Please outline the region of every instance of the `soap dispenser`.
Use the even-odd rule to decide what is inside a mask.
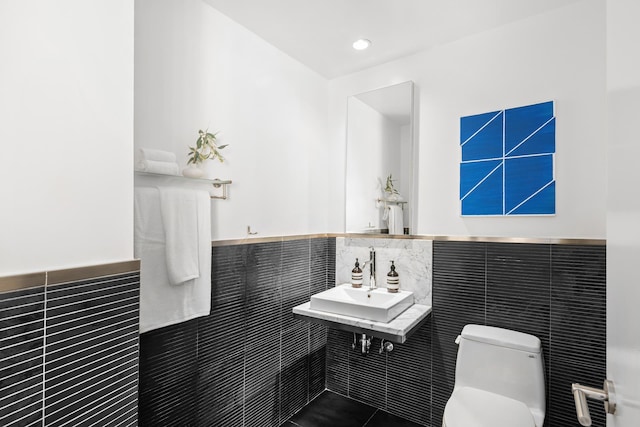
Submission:
[[[352,287],[356,288],[360,288],[362,286],[363,282],[363,273],[361,267],[360,269],[358,258],[356,258],[355,265],[355,266],[352,270],[351,281]]]
[[[399,290],[399,275],[395,270],[395,268],[394,261],[391,261],[391,265],[389,273],[387,275],[387,291],[391,293],[397,293]]]

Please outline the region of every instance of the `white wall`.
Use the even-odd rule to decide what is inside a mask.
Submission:
[[[136,51],[135,74],[135,147],[151,147],[175,152],[182,164],[186,165],[188,146],[196,142],[198,129],[208,127],[212,131],[219,131],[220,142],[230,144],[223,152],[228,163],[208,162],[207,171],[211,177],[233,180],[228,201],[212,201],[212,236],[213,240],[245,237],[247,225],[259,233],[257,237],[325,232],[327,228],[327,177],[333,164],[327,149],[327,81],[217,11],[202,0],[137,0],[135,13]]]
[[[46,0],[3,0],[0,5],[0,163],[0,275],[5,275],[133,259],[132,232],[133,59],[133,3],[126,0],[61,0],[54,2]]]
[[[640,300],[640,272],[637,263],[640,258],[640,204],[637,187],[640,182],[640,169],[636,163],[640,156],[637,127],[640,120],[640,52],[637,48],[637,42],[640,38],[640,28],[637,23],[637,18],[640,14],[640,3],[635,0],[607,0],[607,34],[608,148],[607,274],[607,377],[614,381],[619,404],[617,416],[608,416],[608,427],[626,427],[637,426],[640,416],[640,336],[635,327],[628,326],[640,324],[640,312],[637,305]]]
[[[337,156],[344,152],[347,96],[409,80],[416,82],[419,104],[419,209],[417,234],[490,236],[604,238],[606,217],[605,70],[605,3],[601,0],[587,0],[370,69],[330,81],[329,118],[331,145]],[[459,118],[467,115],[526,105],[549,100],[556,101],[557,131],[556,176],[557,180],[557,215],[553,217],[479,218],[460,217],[459,196]],[[338,193],[343,175],[335,174],[330,184],[334,191],[331,206],[338,206],[342,195]],[[339,214],[330,210],[330,231],[342,231]]]
[[[419,102],[420,197],[418,234],[487,235],[554,237],[605,237],[605,147],[604,142],[605,86],[605,9],[603,0],[586,0],[567,7],[330,82],[295,61],[200,0],[140,0],[136,2],[135,145],[172,150],[186,161],[186,147],[194,142],[199,127],[219,131],[229,163],[208,165],[211,176],[233,179],[230,201],[213,201],[213,239],[244,237],[247,225],[260,232],[259,236],[344,231],[344,177],[346,97],[410,79],[417,83]],[[59,0],[4,0],[0,5],[0,112],[2,119],[0,169],[0,271],[2,275],[130,259],[132,255],[132,181],[133,5],[126,0]],[[551,218],[460,218],[458,198],[458,126],[460,116],[548,100],[556,100],[558,120],[558,215]]]

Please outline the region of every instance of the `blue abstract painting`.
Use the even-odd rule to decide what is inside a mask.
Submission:
[[[460,192],[461,212],[463,216],[474,216],[551,215],[555,214],[555,185],[554,166],[555,144],[555,118],[553,101],[465,117],[460,118],[460,142],[462,153],[460,167]]]

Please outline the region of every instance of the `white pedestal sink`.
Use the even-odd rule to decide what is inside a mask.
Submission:
[[[343,284],[311,296],[310,301],[310,309],[348,316],[385,323],[389,322],[414,304],[413,292],[401,290],[397,293],[390,293],[384,288],[378,288],[370,291],[368,287],[354,288],[349,284]]]

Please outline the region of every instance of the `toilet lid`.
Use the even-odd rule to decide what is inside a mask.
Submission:
[[[443,420],[446,427],[536,427],[532,414],[528,407],[522,402],[493,393],[468,387],[460,387],[453,392],[445,407]]]

